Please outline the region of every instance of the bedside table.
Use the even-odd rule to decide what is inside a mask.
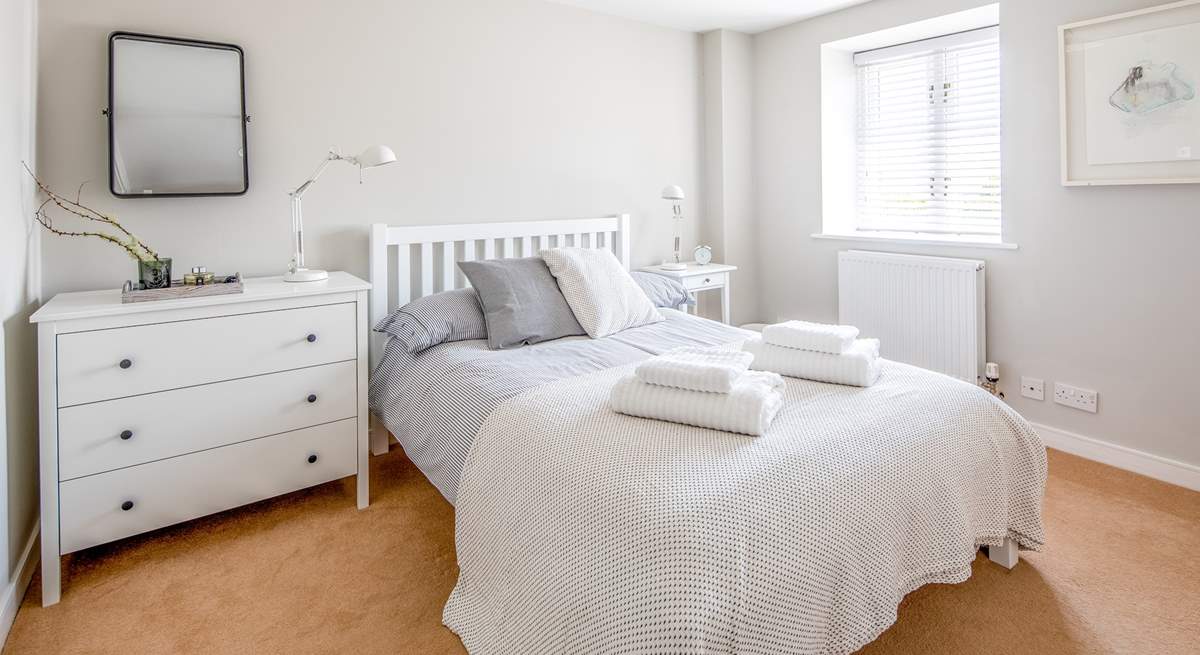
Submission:
[[[701,265],[693,261],[687,263],[687,269],[682,271],[665,270],[660,266],[651,266],[638,269],[641,271],[673,278],[682,281],[686,288],[694,292],[713,290],[721,290],[722,312],[722,322],[729,324],[731,320],[730,290],[729,281],[731,273],[736,271],[738,266],[714,263]]]
[[[59,602],[61,555],[345,477],[356,476],[358,508],[368,505],[367,298],[370,284],[346,273],[333,271],[325,282],[289,283],[277,278],[245,279],[244,293],[124,304],[119,290],[58,294],[29,319],[38,325],[40,426],[41,557],[43,606]]]

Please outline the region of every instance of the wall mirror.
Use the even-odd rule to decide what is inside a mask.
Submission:
[[[119,197],[242,195],[248,188],[248,170],[243,51],[233,45],[115,31],[109,38],[109,95],[108,99],[110,192]]]

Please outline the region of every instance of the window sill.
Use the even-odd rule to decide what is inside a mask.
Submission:
[[[1016,244],[995,241],[984,241],[968,239],[894,236],[850,234],[814,233],[810,236],[815,239],[848,241],[857,242],[935,246],[960,247],[1003,250],[1016,250],[1020,247]]]

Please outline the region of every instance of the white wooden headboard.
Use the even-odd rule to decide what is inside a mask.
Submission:
[[[395,226],[376,224],[371,226],[369,261],[371,289],[370,318],[372,327],[393,309],[425,295],[468,286],[468,282],[457,269],[456,262],[533,256],[541,249],[566,246],[610,249],[627,269],[630,264],[629,214],[597,218],[447,225]],[[372,365],[378,362],[382,348],[382,336],[371,334]],[[396,253],[394,270],[390,267],[393,247]]]

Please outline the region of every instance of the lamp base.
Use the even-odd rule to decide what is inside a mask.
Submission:
[[[283,280],[287,282],[312,282],[326,280],[329,276],[327,271],[316,269],[301,268],[284,274]]]
[[[661,269],[667,271],[683,271],[687,270],[687,265],[684,263],[669,262],[665,262],[659,266]]]

